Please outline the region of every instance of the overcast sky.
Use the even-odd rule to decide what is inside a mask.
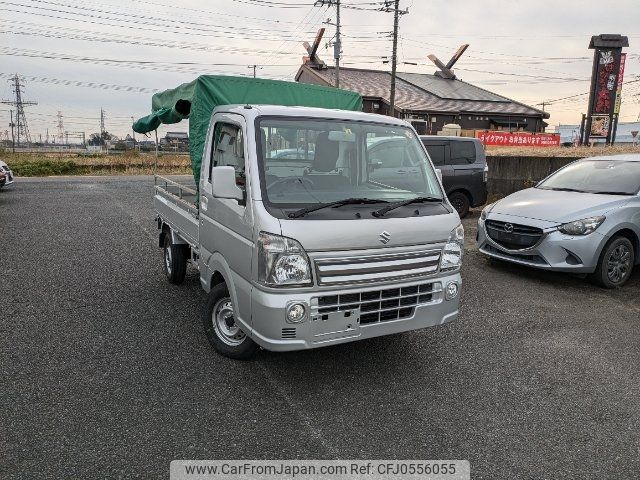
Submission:
[[[101,107],[106,111],[106,129],[122,137],[130,131],[131,118],[149,114],[152,90],[171,88],[202,73],[252,75],[249,65],[260,64],[256,74],[261,77],[292,80],[305,52],[300,42],[312,39],[327,18],[335,19],[335,8],[313,6],[313,0],[179,0],[85,0],[0,0],[0,98],[12,98],[8,76],[17,72],[26,79],[24,98],[39,102],[25,110],[32,136],[57,133],[57,112],[62,111],[65,131],[98,132]],[[581,0],[504,2],[448,0],[401,0],[400,5],[410,11],[400,21],[399,62],[416,62],[418,66],[401,64],[398,70],[433,74],[435,68],[426,57],[431,52],[446,62],[462,42],[471,45],[454,69],[461,79],[531,105],[587,92],[591,71],[592,51],[587,49],[591,34],[620,33],[630,37],[625,82],[640,78],[640,4],[639,0],[597,1]],[[343,0],[343,14],[343,65],[363,68],[390,69],[381,59],[391,53],[392,14],[372,10],[379,3],[374,0]],[[549,104],[550,125],[579,123],[581,113],[586,111],[586,94]],[[621,121],[635,121],[640,113],[640,82],[624,86]],[[0,105],[1,135],[9,121],[9,106]],[[323,46],[320,56],[330,63],[332,52]],[[331,40],[335,27],[327,26],[326,41]],[[186,125],[177,125],[171,130],[186,130]]]

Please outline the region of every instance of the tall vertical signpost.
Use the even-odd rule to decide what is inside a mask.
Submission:
[[[619,110],[619,106],[622,84],[622,74],[624,67],[624,58],[621,48],[629,46],[628,37],[617,34],[602,34],[597,36],[592,36],[589,47],[594,50],[591,85],[586,123],[584,133],[583,143],[589,143],[591,139],[604,139],[607,144],[611,144],[615,139],[615,126]]]

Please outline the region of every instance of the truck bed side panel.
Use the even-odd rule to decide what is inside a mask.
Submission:
[[[159,193],[154,194],[154,209],[157,213],[162,221],[166,223],[182,238],[193,247],[198,247],[199,229],[198,221],[194,214],[187,208]]]

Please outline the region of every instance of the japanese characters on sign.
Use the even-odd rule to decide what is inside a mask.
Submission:
[[[619,48],[597,48],[595,54],[595,73],[592,79],[592,96],[593,100],[590,107],[590,125],[587,132],[589,137],[610,139],[612,125],[612,118],[619,113],[621,99],[622,75],[624,68],[624,56]]]
[[[538,133],[512,132],[514,133],[499,131],[476,131],[476,137],[482,141],[484,145],[507,146],[551,147],[560,145],[560,135],[556,134]]]
[[[617,84],[615,104],[614,109],[614,114],[619,114],[621,103],[621,93],[623,82],[624,73],[626,57],[626,53],[622,53],[620,59],[620,64]]]

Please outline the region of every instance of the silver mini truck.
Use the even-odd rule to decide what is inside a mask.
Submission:
[[[201,317],[209,340],[220,354],[237,359],[249,358],[259,347],[276,352],[309,349],[444,324],[458,318],[464,233],[458,215],[447,200],[438,177],[417,134],[407,122],[386,116],[320,108],[246,105],[217,107],[211,117],[201,168],[201,178],[197,190],[158,176],[154,201],[167,276],[172,283],[182,283],[188,260],[198,268],[202,286],[209,296]],[[382,138],[392,138],[399,164],[411,164],[413,168],[379,179],[379,163],[367,153]]]

